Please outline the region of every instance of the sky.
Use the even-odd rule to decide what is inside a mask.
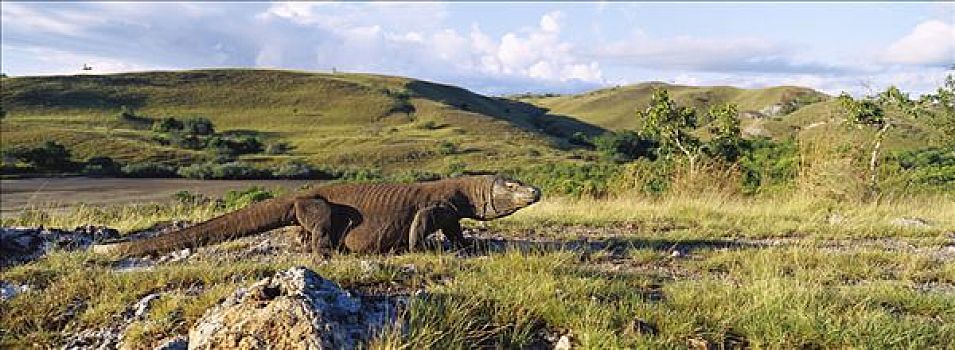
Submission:
[[[823,2],[759,3],[671,2],[649,3],[594,2],[478,2],[460,3],[414,2],[404,3],[272,2],[147,3],[101,2],[6,2],[2,2],[0,71],[10,76],[99,73],[229,67],[358,72],[405,76],[461,86],[485,94],[538,93],[574,93],[604,87],[654,81],[691,85],[728,85],[749,88],[783,85],[806,86],[834,94],[845,91],[857,94],[876,92],[892,84],[916,95],[935,90],[955,65],[955,3],[833,3]],[[94,68],[90,71],[80,70],[84,63]]]

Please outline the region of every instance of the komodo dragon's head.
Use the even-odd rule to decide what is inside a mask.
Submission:
[[[537,188],[523,183],[517,180],[511,179],[501,176],[487,176],[488,187],[485,188],[486,193],[484,203],[475,203],[476,215],[476,219],[481,220],[488,220],[503,217],[511,214],[540,200],[541,193]]]

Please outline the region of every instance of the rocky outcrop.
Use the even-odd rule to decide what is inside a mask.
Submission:
[[[362,344],[384,326],[396,319],[396,311],[392,303],[364,303],[358,298],[312,271],[302,267],[295,267],[258,282],[248,288],[241,289],[220,304],[207,311],[189,332],[189,349],[256,349],[260,348],[283,349],[351,349]]]
[[[34,228],[10,227],[0,228],[0,267],[23,263],[35,260],[54,249],[63,249],[67,250],[78,249],[83,249],[94,243],[119,237],[119,231],[110,228],[97,226],[81,226],[72,230],[48,229],[42,227]]]

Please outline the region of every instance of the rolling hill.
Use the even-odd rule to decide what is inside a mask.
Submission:
[[[567,116],[611,130],[637,130],[641,126],[635,111],[646,107],[649,103],[654,89],[665,89],[678,105],[695,107],[701,114],[710,106],[723,103],[736,104],[740,110],[741,125],[745,135],[770,137],[776,139],[793,137],[805,140],[825,141],[834,144],[847,138],[847,129],[841,122],[844,118],[843,111],[833,97],[808,88],[791,86],[782,86],[757,89],[744,89],[726,86],[689,86],[668,84],[659,82],[650,82],[602,89],[573,95],[514,96],[516,100],[526,102],[547,110],[550,114]],[[888,131],[886,145],[887,149],[903,149],[924,146],[932,130],[924,122],[910,119],[904,116],[892,114],[899,126]]]
[[[203,152],[164,146],[153,141],[148,124],[125,121],[117,116],[124,106],[147,118],[203,116],[212,120],[218,130],[237,132],[248,131],[257,133],[269,142],[286,142],[294,147],[290,155],[268,156],[262,155],[246,156],[242,159],[251,162],[274,162],[292,158],[303,158],[314,163],[392,168],[441,168],[452,161],[478,166],[524,158],[566,158],[572,146],[565,138],[578,131],[593,134],[602,133],[602,129],[570,118],[548,115],[543,109],[521,102],[484,96],[456,87],[406,78],[366,74],[330,74],[267,70],[199,70],[189,71],[3,78],[2,102],[7,115],[2,124],[3,147],[19,144],[37,144],[49,138],[67,145],[78,159],[104,154],[122,161],[154,161],[172,163],[187,163],[208,156]]]
[[[717,103],[739,104],[744,132],[781,139],[792,136],[815,139],[837,138],[844,134],[839,106],[830,97],[810,89],[790,86],[755,89],[680,86],[655,82],[602,89],[575,95],[554,96],[488,97],[454,86],[402,77],[347,73],[334,74],[273,70],[219,69],[209,70],[128,73],[103,75],[47,76],[2,78],[2,103],[6,116],[0,123],[0,148],[36,144],[52,139],[69,147],[77,161],[104,154],[124,163],[153,162],[181,165],[212,160],[213,154],[161,144],[149,127],[153,119],[198,116],[209,117],[219,132],[256,134],[267,143],[287,143],[293,148],[285,154],[258,154],[241,156],[241,160],[268,166],[294,159],[340,167],[375,167],[386,171],[415,169],[437,171],[464,164],[473,169],[498,169],[503,166],[590,158],[594,152],[568,141],[577,132],[595,136],[608,130],[636,129],[639,125],[634,112],[647,105],[654,88],[665,88],[679,104],[703,109]],[[890,131],[887,148],[919,146],[931,131],[920,122],[908,121]],[[124,107],[147,119],[126,120],[118,116]]]

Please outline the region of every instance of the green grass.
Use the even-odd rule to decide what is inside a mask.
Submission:
[[[699,109],[721,103],[733,103],[738,105],[741,111],[756,111],[787,100],[796,94],[820,94],[808,88],[784,86],[761,89],[741,89],[727,86],[701,87],[675,85],[660,83],[641,83],[641,84],[622,86],[592,91],[584,94],[525,99],[525,101],[550,109],[551,113],[569,116],[613,130],[635,129],[639,127],[636,117],[636,111],[648,105],[654,88],[666,88],[672,99],[682,106],[691,106]]]
[[[391,169],[441,169],[445,164],[442,155],[432,152],[441,141],[449,141],[460,145],[463,151],[454,158],[478,168],[489,166],[502,159],[527,158],[525,147],[534,147],[543,151],[539,158],[564,159],[570,154],[560,149],[567,144],[560,135],[590,127],[579,122],[538,120],[542,110],[527,104],[482,96],[460,88],[406,78],[363,74],[332,74],[263,70],[199,70],[191,71],[131,73],[104,75],[5,78],[2,100],[7,115],[0,124],[4,149],[19,144],[37,144],[50,138],[73,150],[78,161],[93,155],[109,156],[124,162],[157,161],[168,163],[185,163],[210,157],[196,152],[160,146],[154,140],[146,124],[120,121],[117,116],[123,105],[149,118],[204,116],[213,121],[218,131],[253,130],[262,134],[267,142],[286,142],[293,146],[292,157],[332,165],[344,164]],[[258,156],[260,162],[281,162],[290,156]],[[560,122],[561,130],[541,131],[540,126]],[[417,126],[431,122],[436,128],[424,129]]]
[[[129,304],[157,290],[165,292],[143,321],[136,321],[127,334],[127,345],[146,349],[172,334],[184,334],[204,310],[235,289],[294,265],[306,265],[346,288],[426,289],[427,293],[413,300],[401,321],[374,339],[371,348],[466,348],[479,344],[496,347],[526,347],[541,341],[541,332],[570,335],[575,346],[586,348],[681,348],[692,344],[747,344],[752,347],[939,348],[955,342],[954,256],[945,250],[955,223],[949,213],[955,211],[950,198],[924,197],[864,204],[807,198],[781,199],[739,198],[714,195],[649,199],[636,196],[599,200],[552,198],[489,226],[512,241],[512,248],[467,258],[439,252],[386,256],[338,255],[328,262],[315,262],[306,254],[278,254],[250,260],[221,253],[184,263],[161,264],[151,271],[114,272],[108,260],[81,252],[62,252],[0,272],[0,279],[33,286],[32,291],[0,304],[5,313],[0,324],[2,344],[14,347],[29,344],[52,345],[63,341],[63,333],[106,325]],[[86,223],[104,224],[129,230],[172,218],[200,220],[218,214],[212,208],[134,206],[99,209],[80,207],[64,214],[28,216],[2,224],[65,226]],[[898,228],[888,221],[902,216],[924,218],[931,228]],[[606,244],[590,250],[572,244],[582,240]],[[844,216],[845,224],[831,224],[825,217],[832,212]],[[230,242],[221,249],[240,251],[250,243]],[[361,260],[371,260],[379,266],[372,271],[362,269]],[[532,243],[541,240],[564,244],[562,248]],[[413,272],[400,267],[414,264]],[[672,249],[684,254],[671,257]]]

